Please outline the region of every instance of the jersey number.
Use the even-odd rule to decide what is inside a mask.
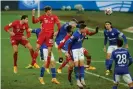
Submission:
[[[119,54],[115,57],[118,58],[118,64],[125,64],[127,62],[127,58],[126,54],[122,54],[122,55]]]

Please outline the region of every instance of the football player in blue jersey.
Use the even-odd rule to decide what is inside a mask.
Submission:
[[[57,35],[55,41],[55,45],[57,49],[58,47],[59,57],[59,62],[62,62],[63,61],[62,52],[65,53],[64,47],[63,46],[66,41],[70,36],[71,38],[72,30],[73,29],[76,27],[77,23],[74,21],[70,21],[68,22],[67,22],[61,26],[61,27]],[[67,61],[64,61],[63,63],[57,70],[58,73],[62,73],[61,70],[67,63]],[[66,56],[66,60],[70,60],[71,58]],[[70,64],[72,64],[71,61]]]
[[[124,40],[118,39],[117,40],[117,46],[118,48],[112,52],[111,58],[109,64],[109,66],[113,66],[112,65],[113,61],[115,61],[114,76],[114,85],[112,89],[117,89],[118,84],[119,84],[120,78],[122,75],[122,77],[127,84],[129,85],[130,89],[133,89],[133,82],[131,77],[129,73],[128,67],[133,63],[133,59],[127,49],[123,48],[122,49],[123,41]],[[112,67],[108,67],[110,68]]]
[[[84,79],[84,57],[82,45],[82,40],[84,39],[84,35],[81,33],[85,33],[86,29],[85,30],[86,26],[85,24],[81,24],[79,27],[73,34],[66,42],[64,48],[65,46],[66,54],[67,55],[69,56],[69,53],[67,51],[69,48],[68,49],[69,45],[70,44],[71,44],[71,48],[72,52],[73,56],[72,54],[73,57],[75,68],[74,68],[76,80],[77,80],[77,85],[81,88],[86,85]],[[81,78],[81,82],[80,80]]]
[[[106,68],[106,75],[109,75],[111,71],[110,69],[109,71],[109,60],[112,53],[112,50],[113,52],[116,48],[117,50],[117,39],[120,37],[122,37],[124,41],[126,49],[127,48],[128,48],[127,40],[125,35],[117,29],[112,27],[112,23],[110,21],[106,21],[105,23],[104,38],[104,52],[107,52],[105,64]],[[106,50],[107,41],[109,41],[109,45],[107,51]]]

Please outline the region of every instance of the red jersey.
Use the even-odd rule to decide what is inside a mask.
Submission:
[[[54,33],[54,25],[57,24],[58,28],[59,31],[60,27],[60,22],[57,16],[55,15],[47,16],[49,15],[44,14],[39,17],[40,18],[35,19],[35,16],[32,16],[32,22],[34,23],[41,22],[42,23],[41,26],[42,31],[40,32],[49,32]]]
[[[7,31],[11,28],[14,28],[12,30],[15,34],[16,35],[11,37],[21,37],[25,34],[23,34],[25,29],[26,31],[28,39],[30,36],[30,32],[28,30],[29,27],[28,24],[25,23],[23,24],[20,23],[20,20],[16,20],[14,21],[8,25],[7,24],[4,28],[5,31]]]

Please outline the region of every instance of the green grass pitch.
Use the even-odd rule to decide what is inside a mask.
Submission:
[[[51,75],[45,73],[44,79],[46,83],[45,85],[41,85],[38,80],[39,75],[40,73],[40,69],[25,69],[25,65],[26,67],[31,61],[30,54],[28,50],[29,49],[24,48],[23,46],[19,45],[18,60],[18,73],[16,74],[13,73],[13,58],[12,56],[13,52],[12,47],[10,43],[9,36],[9,34],[4,31],[3,27],[14,20],[19,19],[20,19],[20,15],[25,14],[29,15],[29,26],[32,28],[38,28],[40,24],[32,24],[31,19],[31,11],[3,11],[1,14],[1,88],[4,89],[54,89],[78,89],[76,85],[74,74],[73,72],[73,76],[74,84],[72,87],[67,80],[67,67],[64,68],[62,72],[64,73],[60,74],[57,74],[57,78],[61,83],[60,85],[56,85],[51,83]],[[104,67],[105,54],[103,51],[103,34],[104,33],[100,32],[98,34],[91,37],[89,37],[89,39],[85,41],[83,45],[89,52],[92,56],[92,65],[98,68],[94,71],[87,71],[85,74],[85,80],[87,85],[86,89],[90,89],[88,87],[91,89],[111,89],[113,82],[110,81],[113,79],[112,75],[108,76],[105,76],[105,65]],[[94,28],[98,25],[99,25],[101,29],[100,28],[101,32],[103,29],[104,21],[109,20],[113,23],[114,27],[121,29],[119,30],[132,26],[132,21],[133,13],[124,13],[114,12],[111,16],[107,16],[102,12],[87,11],[82,14],[78,14],[74,11],[69,11],[71,12],[65,11],[54,11],[53,13],[57,14],[62,21],[67,21],[74,17],[80,20],[82,19],[86,21],[88,27]],[[33,35],[32,36],[29,40],[35,50],[36,41],[36,37],[37,36]],[[129,50],[132,56],[133,56],[133,40],[129,39],[128,42],[129,46]],[[58,58],[57,49],[53,48],[53,51],[56,61],[58,61]],[[128,37],[133,39],[133,35],[130,33],[124,32],[124,34]],[[120,84],[118,89],[128,89],[128,87],[127,87],[122,84]],[[132,76],[133,76],[133,64],[129,69]],[[37,60],[40,66],[43,64],[38,57]],[[58,68],[59,64],[56,64],[56,68]],[[103,76],[101,77],[97,77],[97,75]],[[121,83],[125,83],[122,80]]]

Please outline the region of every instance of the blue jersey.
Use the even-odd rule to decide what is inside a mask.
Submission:
[[[127,42],[127,40],[123,33],[122,33],[118,30],[116,28],[112,28],[112,30],[111,31],[107,30],[104,30],[104,37],[105,37],[104,41],[104,45],[108,44],[107,43],[107,39],[109,41],[109,45],[117,45],[117,40],[119,37],[120,35],[124,40],[125,45]]]
[[[128,74],[128,66],[130,66],[133,62],[133,60],[129,53],[127,49],[121,48],[119,48],[115,50],[112,52],[112,55],[110,61],[110,65],[112,65],[114,59],[115,63],[115,71],[114,69],[115,73],[115,74],[121,75],[124,74]]]
[[[61,40],[65,39],[64,38],[67,34],[67,29],[66,29],[69,24],[70,23],[66,23],[62,26],[61,27],[57,35],[55,40],[57,44],[59,44]]]
[[[79,30],[78,28],[73,34],[71,37],[71,38],[68,39],[65,44],[65,50],[68,50],[68,45],[71,44],[71,49],[77,49],[82,48],[82,40],[84,39],[84,35],[82,35],[82,34]]]
[[[32,33],[35,33],[38,39],[38,36],[41,31],[41,29],[39,28],[35,29],[34,30],[33,28]],[[42,45],[41,45],[40,49],[46,48],[48,47],[44,44]]]

